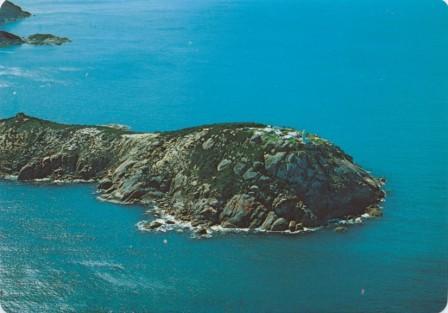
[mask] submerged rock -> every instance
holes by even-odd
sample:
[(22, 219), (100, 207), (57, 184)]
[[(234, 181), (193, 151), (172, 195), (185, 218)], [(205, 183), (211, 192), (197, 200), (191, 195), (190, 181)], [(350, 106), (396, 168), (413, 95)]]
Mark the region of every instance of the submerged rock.
[(334, 228), (334, 231), (339, 233), (343, 233), (347, 231), (347, 227), (345, 226), (338, 226)]
[[(183, 222), (190, 222), (195, 229), (209, 232), (215, 225), (223, 228), (297, 232), (306, 228), (325, 225), (332, 219), (357, 218), (365, 214), (380, 216), (378, 205), (384, 197), (381, 182), (353, 162), (351, 157), (329, 142), (314, 135), (308, 135), (310, 139), (306, 144), (299, 140), (298, 132), (289, 129), (268, 127), (258, 124), (222, 124), (193, 128), (172, 132), (148, 134), (134, 133), (127, 130), (98, 126), (79, 126), (63, 125), (19, 114), (13, 118), (0, 120), (0, 176), (16, 175), (22, 181), (41, 179), (56, 181), (94, 180), (99, 182), (98, 190), (102, 198), (132, 203), (155, 204), (156, 213), (162, 211)], [(152, 229), (162, 226), (155, 223), (144, 226)], [(290, 133), (296, 137), (292, 142)]]

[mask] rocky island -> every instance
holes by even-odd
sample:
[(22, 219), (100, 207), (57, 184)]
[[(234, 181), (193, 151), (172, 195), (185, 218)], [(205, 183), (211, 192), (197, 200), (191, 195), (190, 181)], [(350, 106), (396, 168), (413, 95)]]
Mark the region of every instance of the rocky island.
[(152, 230), (173, 228), (177, 225), (186, 225), (199, 234), (206, 234), (218, 230), (242, 230), (289, 232), (294, 233), (313, 227), (326, 225), (334, 219), (346, 219), (381, 215), (379, 204), (385, 195), (381, 180), (374, 177), (353, 162), (352, 158), (330, 142), (315, 135), (288, 128), (278, 128), (252, 123), (219, 124), (166, 132), (142, 133), (132, 132), (122, 127), (65, 125), (39, 119), (21, 113), (12, 118), (0, 120), (0, 177), (23, 181), (47, 181), (55, 183), (84, 181), (97, 183), (99, 196), (104, 200), (143, 204), (150, 207), (161, 219), (140, 225), (142, 229)]
[(16, 5), (9, 1), (4, 1), (4, 2), (0, 0), (0, 25), (4, 24), (8, 22), (12, 22), (23, 18), (29, 17), (32, 15), (29, 12), (22, 10), (22, 8)]
[(65, 37), (60, 37), (49, 34), (35, 34), (25, 38), (3, 31), (0, 31), (0, 47), (4, 47), (18, 45), (27, 44), (39, 46), (48, 45), (61, 45), (70, 41), (71, 40)]
[[(11, 33), (4, 31), (0, 31), (0, 48), (4, 47), (15, 46), (25, 44), (36, 45), (40, 46), (45, 45), (61, 45), (70, 42), (69, 38), (64, 37), (60, 37), (50, 34), (36, 34), (26, 37), (21, 37)], [(23, 10), (18, 6), (9, 1), (4, 1), (3, 4), (1, 0), (0, 1), (0, 25), (4, 24), (8, 22), (12, 22), (16, 21), (20, 19), (26, 18), (32, 15), (28, 12)]]

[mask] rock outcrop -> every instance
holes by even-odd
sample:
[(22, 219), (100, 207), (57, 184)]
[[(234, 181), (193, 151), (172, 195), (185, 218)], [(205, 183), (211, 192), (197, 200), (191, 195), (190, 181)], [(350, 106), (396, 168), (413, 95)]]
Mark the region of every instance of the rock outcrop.
[(2, 31), (0, 31), (0, 47), (4, 47), (24, 44), (26, 42), (20, 37), (8, 32)]
[(25, 11), (20, 7), (16, 5), (9, 1), (5, 1), (0, 7), (0, 25), (4, 24), (8, 22), (12, 22), (17, 20), (31, 16), (31, 14), (30, 13)]
[[(155, 204), (157, 212), (172, 217), (176, 220), (189, 223), (202, 233), (214, 228), (296, 232), (308, 227), (324, 225), (332, 219), (358, 217), (373, 212), (379, 217), (378, 204), (383, 198), (382, 182), (374, 177), (354, 163), (352, 158), (336, 146), (318, 136), (286, 128), (275, 128), (257, 124), (224, 124), (198, 127), (173, 132), (153, 133), (134, 133), (127, 130), (107, 127), (63, 125), (19, 114), (15, 118), (0, 120), (0, 175), (4, 177), (14, 175), (21, 181), (28, 181), (45, 179), (51, 181), (96, 181), (102, 199), (132, 203)], [(148, 229), (161, 228), (162, 222), (147, 224)]]
[[(43, 45), (61, 45), (70, 42), (70, 39), (64, 37), (60, 37), (50, 34), (35, 34), (30, 36), (26, 38), (18, 36), (14, 34), (4, 31), (0, 31), (0, 48), (1, 48), (26, 44), (42, 46)], [(14, 21), (31, 16), (29, 12), (24, 11), (18, 6), (9, 1), (5, 1), (0, 8), (0, 25), (5, 23)]]
[(18, 45), (27, 44), (40, 46), (47, 45), (61, 45), (71, 41), (65, 37), (60, 37), (49, 34), (38, 34), (32, 35), (26, 38), (23, 38), (8, 32), (0, 31), (0, 47), (16, 46)]
[(64, 37), (60, 37), (50, 34), (34, 34), (24, 39), (25, 43), (32, 45), (36, 45), (40, 46), (45, 45), (62, 45), (62, 44), (71, 42), (70, 38)]

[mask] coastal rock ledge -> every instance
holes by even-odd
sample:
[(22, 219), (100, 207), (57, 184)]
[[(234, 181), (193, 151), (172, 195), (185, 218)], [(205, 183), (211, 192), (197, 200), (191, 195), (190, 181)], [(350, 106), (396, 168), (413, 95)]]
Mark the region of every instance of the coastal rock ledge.
[(326, 225), (334, 219), (353, 219), (369, 215), (382, 215), (378, 205), (384, 197), (381, 180), (374, 177), (354, 163), (352, 158), (335, 145), (315, 135), (288, 128), (276, 128), (259, 124), (247, 123), (210, 125), (170, 132), (134, 133), (120, 127), (64, 125), (31, 117), (21, 113), (12, 118), (0, 120), (0, 176), (4, 178), (16, 177), (20, 181), (74, 182), (81, 181), (97, 182), (101, 199), (126, 203), (138, 203), (152, 207), (161, 220), (145, 223), (141, 227), (148, 230), (179, 224), (188, 225), (199, 234), (206, 234), (218, 229), (270, 231), (285, 232), (300, 232), (308, 228)]

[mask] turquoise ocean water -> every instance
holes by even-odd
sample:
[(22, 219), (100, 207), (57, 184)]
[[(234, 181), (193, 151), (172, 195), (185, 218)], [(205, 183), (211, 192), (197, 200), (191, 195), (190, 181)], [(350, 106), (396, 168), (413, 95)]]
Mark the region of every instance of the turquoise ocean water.
[(134, 224), (148, 217), (140, 207), (116, 205), (97, 201), (91, 185), (65, 186), (31, 185), (0, 182), (0, 304), (6, 312), (255, 312), (364, 313), (439, 312), (446, 302), (448, 279), (448, 7), (442, 0), (277, 0), (129, 0), (69, 1), (21, 0), (17, 3), (35, 14), (32, 18), (8, 25), (3, 29), (23, 35), (47, 32), (70, 37), (73, 43), (60, 47), (20, 47), (0, 50), (0, 117), (8, 117), (19, 111), (60, 122), (89, 124), (122, 123), (140, 131), (165, 130), (225, 121), (255, 121), (310, 130), (335, 142), (376, 175), (388, 178), (384, 218), (353, 226), (345, 235), (326, 230), (303, 236), (259, 236), (240, 234), (221, 236), (208, 240), (193, 240), (187, 233), (141, 234)]

